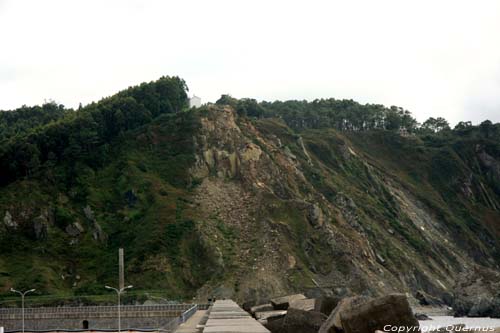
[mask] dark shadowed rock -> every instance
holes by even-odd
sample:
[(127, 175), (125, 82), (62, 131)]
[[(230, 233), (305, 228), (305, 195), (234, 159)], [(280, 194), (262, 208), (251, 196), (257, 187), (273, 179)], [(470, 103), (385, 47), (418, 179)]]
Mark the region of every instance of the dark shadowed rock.
[(281, 316), (283, 317), (271, 317), (267, 319), (265, 323), (263, 323), (264, 326), (273, 333), (283, 333), (284, 331), (283, 325), (285, 316)]
[(317, 311), (307, 311), (291, 308), (290, 308), (287, 313), (284, 319), (282, 329), (282, 333), (317, 333), (322, 324), (324, 323), (327, 318), (327, 316)]
[(415, 318), (420, 321), (425, 320), (432, 320), (427, 314), (421, 313), (415, 313)]
[(275, 310), (284, 310), (288, 309), (290, 302), (294, 301), (295, 300), (305, 299), (306, 297), (302, 294), (297, 294), (293, 295), (290, 295), (271, 299), (271, 303), (273, 306)]
[(355, 296), (353, 297), (348, 297), (340, 300), (336, 306), (332, 311), (327, 319), (319, 329), (319, 333), (334, 333), (342, 331), (342, 325), (340, 316), (343, 311), (347, 311), (368, 301), (370, 298), (363, 296)]
[(320, 298), (321, 303), (320, 312), (324, 313), (325, 315), (329, 316), (338, 304), (341, 299), (340, 297), (325, 297), (327, 296)]
[(408, 332), (420, 332), (419, 328), (419, 324), (417, 320), (414, 316), (410, 307), (406, 296), (402, 294), (394, 294), (374, 299), (366, 302), (358, 306), (353, 307), (340, 313), (341, 321), (344, 332), (349, 333), (362, 333), (373, 332), (377, 330), (383, 330), (386, 325), (399, 327), (406, 327)]
[(420, 305), (427, 306), (432, 305), (436, 306), (440, 306), (444, 303), (439, 299), (428, 294), (422, 291), (417, 291), (415, 295), (415, 298), (419, 301)]
[(257, 304), (255, 300), (250, 300), (245, 302), (241, 305), (244, 310), (250, 313), (251, 312), (251, 308)]

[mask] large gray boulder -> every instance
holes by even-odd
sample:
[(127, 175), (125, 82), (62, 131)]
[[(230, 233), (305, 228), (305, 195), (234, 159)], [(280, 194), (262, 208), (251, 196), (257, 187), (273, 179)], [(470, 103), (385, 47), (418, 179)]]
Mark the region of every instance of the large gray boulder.
[(346, 333), (362, 333), (373, 332), (377, 330), (388, 331), (392, 327), (405, 328), (405, 330), (398, 332), (420, 332), (419, 323), (413, 314), (409, 304), (407, 298), (404, 294), (393, 294), (375, 299), (366, 302), (358, 306), (353, 307), (340, 313), (342, 328)]
[(297, 300), (303, 299), (307, 298), (302, 294), (293, 294), (295, 295), (290, 295), (271, 299), (270, 301), (273, 306), (275, 310), (284, 310), (288, 309), (290, 302)]
[(282, 328), (281, 332), (286, 333), (317, 333), (321, 326), (327, 318), (327, 316), (320, 312), (316, 311), (306, 311), (298, 309), (289, 308), (283, 322)]
[(331, 313), (327, 319), (320, 328), (318, 333), (333, 333), (342, 332), (341, 313), (344, 311), (349, 311), (354, 308), (370, 300), (370, 298), (363, 296), (355, 296), (341, 299)]

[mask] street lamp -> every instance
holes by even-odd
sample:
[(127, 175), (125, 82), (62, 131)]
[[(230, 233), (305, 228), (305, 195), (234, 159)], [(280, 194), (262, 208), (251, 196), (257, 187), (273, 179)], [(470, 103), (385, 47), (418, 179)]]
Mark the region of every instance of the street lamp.
[(109, 290), (113, 290), (117, 293), (118, 299), (118, 332), (121, 332), (121, 312), (120, 308), (121, 306), (120, 297), (123, 292), (128, 289), (130, 289), (134, 286), (130, 285), (129, 286), (121, 288), (121, 289), (114, 288), (109, 286), (105, 286), (105, 288)]
[(31, 292), (34, 292), (35, 290), (36, 289), (31, 289), (23, 292), (15, 290), (16, 289), (11, 288), (10, 291), (16, 293), (20, 294), (22, 299), (22, 333), (26, 332), (25, 331), (25, 320), (24, 305), (24, 301), (25, 295), (26, 295)]

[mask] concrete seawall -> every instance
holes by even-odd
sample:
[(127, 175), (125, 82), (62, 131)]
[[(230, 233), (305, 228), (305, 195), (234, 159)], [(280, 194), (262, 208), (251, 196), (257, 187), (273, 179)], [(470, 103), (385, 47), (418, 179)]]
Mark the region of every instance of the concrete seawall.
[[(116, 306), (92, 306), (89, 307), (29, 308), (25, 309), (25, 327), (26, 331), (33, 330), (54, 330), (101, 329), (117, 329), (117, 312), (118, 310)], [(191, 308), (194, 304), (177, 304), (173, 305), (135, 306), (121, 306), (122, 329), (135, 328), (146, 328), (153, 329), (165, 326), (178, 317), (185, 311)], [(22, 330), (22, 315), (21, 309), (0, 309), (0, 326), (4, 327), (5, 331)]]

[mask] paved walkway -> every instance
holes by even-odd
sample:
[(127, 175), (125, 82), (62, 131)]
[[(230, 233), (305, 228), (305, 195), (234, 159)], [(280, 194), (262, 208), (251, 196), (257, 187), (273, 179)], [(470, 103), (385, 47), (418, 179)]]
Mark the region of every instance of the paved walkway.
[(233, 300), (217, 300), (210, 310), (208, 320), (202, 333), (271, 333), (266, 328), (253, 318), (245, 311), (240, 308)]
[(179, 326), (174, 332), (177, 333), (197, 333), (201, 331), (197, 329), (197, 325), (199, 325), (207, 311), (205, 310), (199, 310), (193, 314), (187, 321)]

